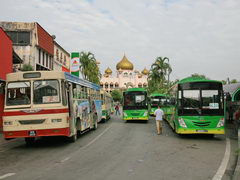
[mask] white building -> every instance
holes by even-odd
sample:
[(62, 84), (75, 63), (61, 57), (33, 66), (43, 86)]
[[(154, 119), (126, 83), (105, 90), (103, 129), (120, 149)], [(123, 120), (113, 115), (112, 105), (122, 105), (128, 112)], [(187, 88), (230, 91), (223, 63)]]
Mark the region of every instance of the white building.
[(116, 66), (116, 75), (114, 76), (112, 71), (109, 67), (106, 69), (104, 74), (101, 79), (100, 84), (102, 88), (108, 92), (110, 92), (115, 89), (126, 89), (132, 87), (147, 87), (147, 79), (149, 71), (145, 68), (140, 72), (138, 70), (134, 70), (134, 68), (133, 64), (129, 61), (125, 55), (124, 55), (122, 59)]

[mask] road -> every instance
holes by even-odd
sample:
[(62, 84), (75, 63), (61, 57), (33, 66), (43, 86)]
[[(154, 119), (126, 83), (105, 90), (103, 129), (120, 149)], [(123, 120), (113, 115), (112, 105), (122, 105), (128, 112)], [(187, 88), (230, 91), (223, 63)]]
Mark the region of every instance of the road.
[(13, 140), (0, 146), (0, 179), (13, 180), (74, 180), (78, 179), (85, 180), (157, 180), (170, 180), (174, 179), (181, 180), (203, 180), (212, 179), (216, 173), (221, 163), (225, 153), (226, 145), (226, 140), (224, 135), (218, 135), (213, 138), (202, 136), (179, 136), (173, 133), (168, 125), (164, 122), (163, 135), (157, 135), (155, 131), (155, 124), (153, 118), (147, 123), (136, 122), (132, 123), (125, 123), (118, 117), (114, 117), (105, 124), (101, 123), (96, 131), (91, 131), (81, 136), (76, 143), (67, 143), (63, 137), (39, 139), (33, 147), (27, 147), (22, 139)]

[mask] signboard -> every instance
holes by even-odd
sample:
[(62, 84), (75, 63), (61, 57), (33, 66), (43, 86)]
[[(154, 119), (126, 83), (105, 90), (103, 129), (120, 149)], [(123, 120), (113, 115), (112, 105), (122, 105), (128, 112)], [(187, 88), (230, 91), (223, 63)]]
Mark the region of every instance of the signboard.
[(71, 61), (70, 68), (71, 74), (76, 76), (79, 77), (80, 65), (80, 54), (75, 52), (71, 53)]

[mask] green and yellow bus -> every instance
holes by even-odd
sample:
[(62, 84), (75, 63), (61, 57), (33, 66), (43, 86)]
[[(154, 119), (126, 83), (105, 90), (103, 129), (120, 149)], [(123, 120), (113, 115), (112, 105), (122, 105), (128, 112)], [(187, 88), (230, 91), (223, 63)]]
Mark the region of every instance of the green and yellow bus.
[(123, 120), (129, 121), (127, 120), (143, 120), (147, 121), (149, 118), (149, 111), (148, 96), (147, 91), (143, 88), (130, 88), (123, 92)]
[(222, 82), (203, 78), (185, 78), (177, 83), (172, 90), (172, 91), (176, 98), (175, 107), (172, 114), (167, 120), (173, 129), (177, 134), (224, 134), (225, 132), (224, 123), (225, 125), (225, 118), (224, 114), (225, 110), (223, 90)]
[(111, 94), (110, 94), (103, 90), (99, 91), (101, 92), (102, 110), (102, 116), (101, 121), (104, 122), (105, 122), (111, 118), (113, 104), (113, 100)]
[(154, 115), (155, 110), (157, 109), (158, 105), (160, 105), (162, 110), (165, 112), (166, 112), (169, 99), (169, 96), (165, 94), (157, 93), (152, 93), (150, 96), (150, 107), (151, 105), (150, 115)]

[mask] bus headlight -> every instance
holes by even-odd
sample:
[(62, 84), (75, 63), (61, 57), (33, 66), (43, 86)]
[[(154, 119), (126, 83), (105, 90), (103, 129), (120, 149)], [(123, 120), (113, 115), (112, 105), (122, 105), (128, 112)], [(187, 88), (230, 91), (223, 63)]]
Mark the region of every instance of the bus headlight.
[(62, 122), (62, 119), (52, 119), (52, 121), (51, 119), (52, 123)]
[(218, 123), (217, 126), (219, 128), (224, 126), (224, 118), (221, 118)]
[(148, 114), (148, 112), (146, 110), (143, 115), (143, 116), (147, 116)]
[(184, 118), (178, 118), (179, 123), (181, 127), (187, 128), (187, 127), (183, 119)]
[(123, 114), (125, 118), (127, 115), (124, 111)]
[(5, 120), (4, 125), (12, 125), (14, 123), (11, 121), (6, 121)]

